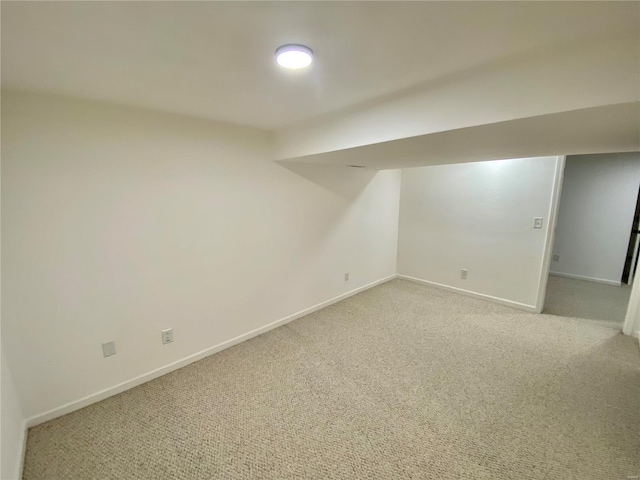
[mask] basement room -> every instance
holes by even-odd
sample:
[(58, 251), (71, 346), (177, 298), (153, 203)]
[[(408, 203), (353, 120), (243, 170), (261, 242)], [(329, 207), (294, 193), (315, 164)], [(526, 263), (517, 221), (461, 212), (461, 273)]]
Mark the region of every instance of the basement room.
[(634, 282), (640, 246), (640, 1), (7, 1), (1, 1), (1, 480), (155, 480), (414, 479), (567, 480), (637, 479), (640, 473), (640, 282)]

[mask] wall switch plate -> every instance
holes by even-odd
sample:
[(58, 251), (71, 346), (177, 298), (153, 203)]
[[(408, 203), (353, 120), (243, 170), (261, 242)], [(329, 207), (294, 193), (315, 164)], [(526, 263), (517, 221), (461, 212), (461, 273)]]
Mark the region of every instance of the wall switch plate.
[(468, 270), (464, 269), (462, 269), (461, 272), (461, 279), (467, 279), (468, 275)]
[(116, 354), (115, 343), (114, 341), (110, 341), (112, 342), (104, 343), (102, 345), (103, 355), (105, 358)]
[(541, 217), (535, 217), (534, 219), (534, 223), (533, 228), (536, 229), (541, 229), (543, 225), (543, 218)]
[(344, 275), (344, 279), (345, 281), (349, 281), (349, 273), (345, 273)]
[(173, 341), (173, 332), (171, 328), (163, 330), (162, 331), (162, 343), (165, 344), (172, 343)]
[(558, 254), (554, 254), (552, 258), (554, 262), (558, 262), (560, 260), (560, 256)]

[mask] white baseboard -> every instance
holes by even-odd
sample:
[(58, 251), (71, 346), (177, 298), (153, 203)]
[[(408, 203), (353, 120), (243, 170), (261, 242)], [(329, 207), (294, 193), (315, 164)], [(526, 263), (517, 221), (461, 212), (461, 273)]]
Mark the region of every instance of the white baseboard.
[(429, 281), (405, 275), (398, 274), (397, 278), (408, 280), (414, 282), (457, 293), (471, 297), (481, 299), (495, 303), (512, 307), (532, 313), (537, 313), (535, 306), (525, 304), (501, 298), (479, 293)]
[(67, 414), (135, 387), (221, 351), (264, 333), (340, 301), (368, 289), (396, 278), (394, 274), (350, 291), (318, 304), (246, 333), (196, 353), (177, 361), (98, 392), (40, 414), (34, 415), (26, 420), (27, 428), (37, 425)]
[(605, 284), (609, 285), (620, 286), (622, 285), (620, 281), (615, 281), (604, 279), (597, 278), (578, 275), (563, 273), (559, 272), (549, 271), (550, 275), (575, 279), (588, 281)]

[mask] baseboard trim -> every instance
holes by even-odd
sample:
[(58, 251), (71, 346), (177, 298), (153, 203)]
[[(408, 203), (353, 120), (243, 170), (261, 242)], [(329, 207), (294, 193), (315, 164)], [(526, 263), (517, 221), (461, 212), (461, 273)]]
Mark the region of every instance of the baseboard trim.
[(466, 296), (480, 299), (515, 308), (532, 313), (537, 313), (536, 307), (532, 305), (529, 305), (517, 302), (472, 291), (446, 285), (409, 276), (398, 274), (397, 278), (403, 279), (414, 282), (434, 287), (439, 289), (458, 293)]
[(355, 289), (278, 320), (226, 341), (149, 372), (64, 405), (30, 417), (26, 421), (26, 427), (29, 428), (62, 416), (128, 390), (214, 354), (243, 342), (252, 338), (338, 302), (356, 294), (396, 278), (394, 274)]
[(584, 276), (564, 273), (559, 272), (549, 271), (550, 275), (575, 279), (589, 281), (599, 283), (616, 286), (620, 286), (623, 284), (619, 281), (614, 281), (610, 280)]

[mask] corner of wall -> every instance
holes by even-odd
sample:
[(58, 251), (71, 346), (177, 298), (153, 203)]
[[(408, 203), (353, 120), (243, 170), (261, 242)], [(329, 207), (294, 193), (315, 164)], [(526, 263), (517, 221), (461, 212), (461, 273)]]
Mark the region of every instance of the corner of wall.
[(556, 156), (555, 173), (551, 201), (547, 217), (549, 219), (547, 235), (545, 241), (544, 249), (539, 281), (539, 285), (535, 308), (535, 313), (543, 313), (547, 285), (551, 267), (551, 263), (557, 222), (563, 183), (566, 160), (566, 156)]
[(2, 400), (0, 421), (2, 425), (1, 458), (2, 462), (0, 475), (3, 480), (17, 480), (22, 478), (22, 474), (26, 449), (27, 431), (27, 423), (24, 417), (21, 404), (16, 391), (11, 372), (7, 363), (3, 349), (0, 357), (2, 373), (1, 377), (2, 389)]

